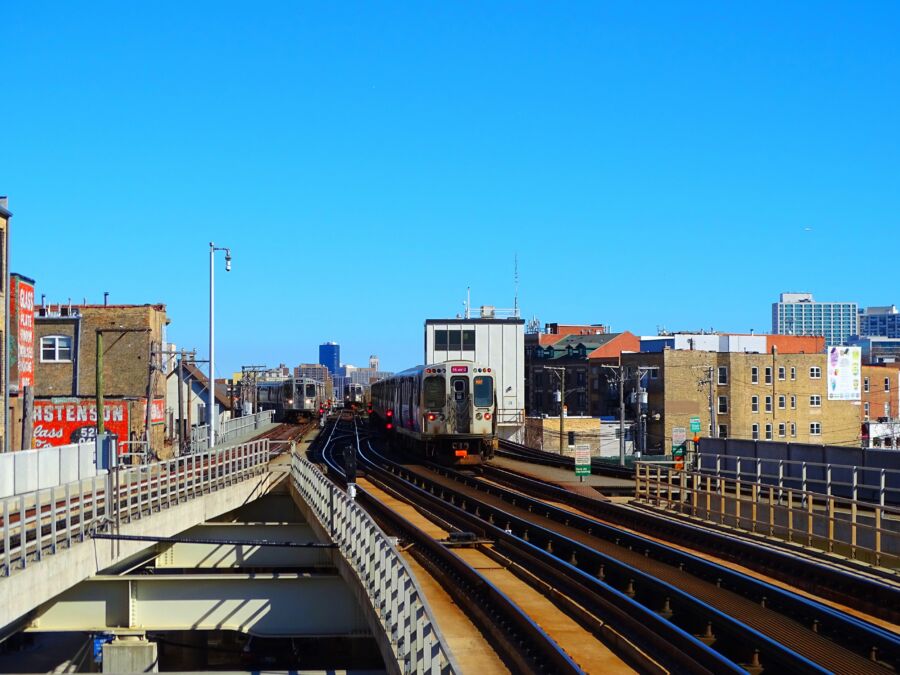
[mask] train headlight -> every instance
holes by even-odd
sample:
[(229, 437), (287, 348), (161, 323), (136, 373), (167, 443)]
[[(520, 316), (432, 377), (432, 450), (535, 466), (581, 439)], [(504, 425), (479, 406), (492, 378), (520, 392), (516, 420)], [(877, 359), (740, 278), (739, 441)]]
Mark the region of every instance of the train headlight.
[(483, 416), (481, 412), (477, 412), (476, 415), (476, 419), (481, 420)]
[(486, 420), (490, 420), (492, 416), (490, 412), (486, 412), (485, 414), (484, 412), (484, 419)]

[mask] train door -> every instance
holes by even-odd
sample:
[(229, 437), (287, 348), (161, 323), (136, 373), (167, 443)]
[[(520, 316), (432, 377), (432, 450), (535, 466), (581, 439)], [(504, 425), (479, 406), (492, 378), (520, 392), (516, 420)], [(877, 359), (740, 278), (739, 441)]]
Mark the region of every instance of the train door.
[(452, 405), (456, 422), (456, 433), (466, 434), (470, 433), (471, 415), (469, 403), (469, 381), (468, 377), (461, 376), (451, 377)]

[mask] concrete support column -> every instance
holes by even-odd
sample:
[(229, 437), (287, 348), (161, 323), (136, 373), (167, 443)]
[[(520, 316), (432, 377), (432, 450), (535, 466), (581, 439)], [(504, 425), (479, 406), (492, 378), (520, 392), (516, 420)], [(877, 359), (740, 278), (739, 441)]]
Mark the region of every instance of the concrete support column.
[(145, 634), (136, 634), (132, 635), (121, 635), (111, 642), (103, 645), (102, 652), (102, 673), (134, 673), (159, 672), (157, 644), (146, 640)]

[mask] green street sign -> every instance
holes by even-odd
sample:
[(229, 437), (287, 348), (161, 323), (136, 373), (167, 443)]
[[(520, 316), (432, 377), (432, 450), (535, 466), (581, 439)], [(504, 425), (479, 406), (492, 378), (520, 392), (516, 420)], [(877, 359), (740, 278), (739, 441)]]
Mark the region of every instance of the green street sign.
[(700, 417), (690, 417), (690, 432), (701, 432), (701, 426)]
[(590, 444), (577, 444), (574, 449), (575, 451), (575, 476), (591, 476), (591, 463)]
[(685, 456), (686, 452), (686, 448), (684, 444), (682, 444), (673, 446), (672, 453), (673, 457), (681, 457)]

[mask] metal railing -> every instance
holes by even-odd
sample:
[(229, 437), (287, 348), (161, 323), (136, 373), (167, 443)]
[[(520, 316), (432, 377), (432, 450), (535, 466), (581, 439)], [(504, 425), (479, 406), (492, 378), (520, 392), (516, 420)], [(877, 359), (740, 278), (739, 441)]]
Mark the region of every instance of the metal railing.
[(7, 498), (1, 501), (3, 537), (0, 552), (0, 576), (7, 576), (90, 537), (92, 533), (148, 516), (167, 508), (266, 472), (269, 459), (268, 439), (262, 439), (215, 451), (205, 452), (139, 466), (123, 466), (111, 473)]
[(747, 482), (754, 481), (762, 485), (772, 485), (782, 489), (788, 487), (829, 496), (833, 495), (856, 501), (874, 502), (884, 506), (888, 504), (900, 504), (900, 471), (884, 468), (778, 459), (697, 453), (695, 467), (700, 472)]
[(0, 498), (26, 493), (92, 477), (97, 474), (95, 456), (96, 450), (94, 441), (13, 452), (0, 454)]
[(390, 641), (400, 671), (406, 673), (454, 673), (450, 658), (414, 577), (394, 545), (362, 508), (331, 482), (312, 463), (294, 453), (292, 457), (292, 481), (321, 523), (331, 534), (340, 551), (364, 587)]
[(798, 543), (808, 547), (881, 566), (896, 567), (900, 564), (900, 508), (815, 492), (791, 486), (768, 485), (735, 477), (675, 469), (662, 463), (636, 462), (635, 467), (635, 500), (641, 503), (749, 532)]
[[(259, 428), (263, 425), (272, 422), (274, 411), (268, 410), (249, 415), (230, 419), (220, 424), (217, 433), (219, 444), (228, 443), (239, 437)], [(192, 453), (201, 452), (207, 450), (209, 445), (208, 432), (210, 428), (206, 425), (192, 427), (190, 445)]]

